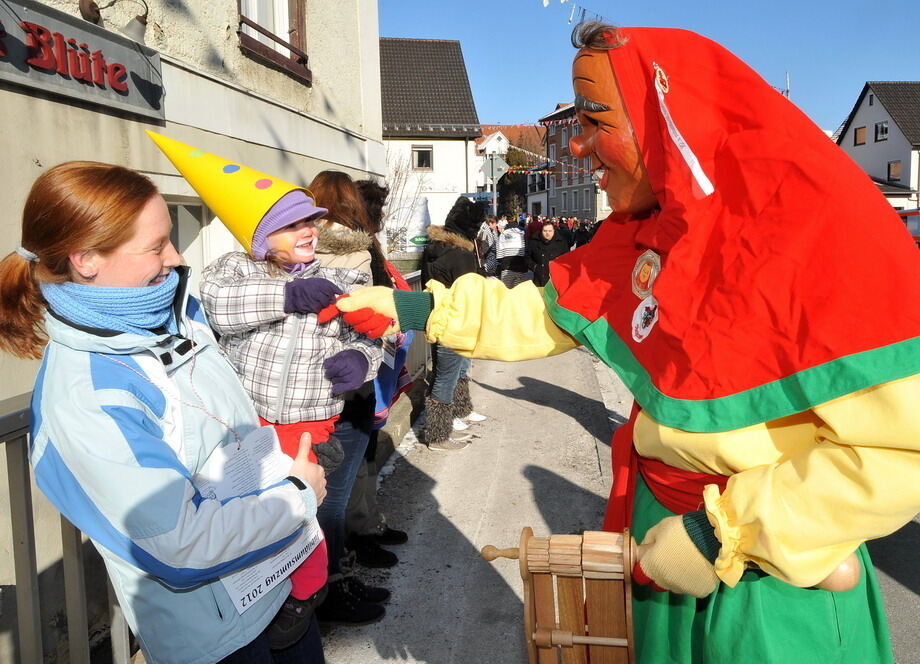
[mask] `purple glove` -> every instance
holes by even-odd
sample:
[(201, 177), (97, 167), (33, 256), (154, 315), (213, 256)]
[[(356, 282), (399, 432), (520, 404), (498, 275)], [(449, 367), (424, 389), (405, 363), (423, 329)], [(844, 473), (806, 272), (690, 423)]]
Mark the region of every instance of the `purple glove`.
[(335, 296), (344, 293), (341, 289), (329, 280), (314, 277), (314, 278), (295, 279), (285, 284), (285, 296), (284, 309), (285, 313), (317, 313), (327, 306), (335, 302)]
[(369, 364), (365, 356), (357, 350), (347, 349), (336, 354), (324, 361), (325, 377), (333, 384), (332, 395), (338, 395), (358, 388), (364, 384)]

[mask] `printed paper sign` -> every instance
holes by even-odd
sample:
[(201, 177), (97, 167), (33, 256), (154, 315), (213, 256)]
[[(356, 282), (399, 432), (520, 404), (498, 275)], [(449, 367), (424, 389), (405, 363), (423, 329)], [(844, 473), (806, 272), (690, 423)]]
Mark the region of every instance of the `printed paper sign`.
[[(277, 483), (288, 475), (293, 460), (281, 451), (276, 431), (271, 425), (255, 429), (238, 444), (232, 443), (214, 450), (205, 465), (195, 477), (194, 482), (200, 493), (207, 498), (222, 500), (248, 494)], [(222, 583), (240, 613), (244, 612), (276, 585), (286, 579), (294, 569), (308, 557), (324, 537), (314, 518), (288, 546), (275, 554), (220, 578)]]

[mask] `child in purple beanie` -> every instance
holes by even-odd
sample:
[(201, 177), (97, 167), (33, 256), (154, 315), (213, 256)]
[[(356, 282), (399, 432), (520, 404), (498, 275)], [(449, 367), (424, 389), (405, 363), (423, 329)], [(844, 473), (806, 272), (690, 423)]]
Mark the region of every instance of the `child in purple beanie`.
[[(295, 456), (301, 433), (310, 432), (315, 455), (328, 472), (340, 452), (328, 441), (343, 406), (343, 394), (359, 387), (375, 376), (383, 355), (378, 342), (357, 333), (338, 317), (320, 324), (316, 313), (336, 300), (334, 296), (365, 284), (368, 276), (356, 270), (322, 267), (314, 257), (318, 236), (314, 222), (326, 214), (303, 189), (295, 189), (282, 196), (252, 228), (250, 253), (230, 252), (206, 267), (201, 282), (201, 299), (211, 325), (220, 336), (219, 343), (239, 375), (264, 424), (274, 424), (284, 453)], [(308, 630), (315, 607), (321, 602), (327, 578), (327, 556), (324, 542), (291, 576), (293, 592), (268, 630), (272, 647), (278, 650), (296, 642)]]

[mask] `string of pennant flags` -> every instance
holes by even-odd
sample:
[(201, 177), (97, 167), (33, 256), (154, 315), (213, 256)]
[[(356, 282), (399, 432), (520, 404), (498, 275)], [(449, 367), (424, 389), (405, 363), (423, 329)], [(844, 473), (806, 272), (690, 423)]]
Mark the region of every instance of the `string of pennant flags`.
[(509, 145), (509, 149), (516, 150), (536, 159), (543, 163), (553, 164), (568, 170), (561, 170), (555, 169), (549, 170), (543, 169), (540, 171), (532, 171), (530, 167), (515, 166), (509, 167), (509, 173), (514, 169), (521, 169), (512, 172), (524, 172), (544, 174), (563, 173), (575, 174), (584, 173), (593, 173), (588, 169), (584, 169), (574, 164), (570, 164), (559, 160), (549, 158), (548, 156), (532, 152), (514, 145)]

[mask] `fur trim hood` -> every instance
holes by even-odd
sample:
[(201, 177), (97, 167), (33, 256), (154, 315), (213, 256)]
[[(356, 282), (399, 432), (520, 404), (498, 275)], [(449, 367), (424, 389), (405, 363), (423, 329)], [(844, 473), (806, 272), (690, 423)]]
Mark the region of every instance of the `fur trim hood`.
[(472, 241), (458, 234), (450, 232), (442, 226), (430, 226), (428, 230), (428, 237), (431, 242), (443, 242), (463, 250), (473, 252), (475, 248)]
[(343, 225), (333, 222), (317, 223), (318, 239), (317, 252), (338, 255), (346, 255), (370, 250), (373, 241), (371, 236), (367, 232), (359, 230), (353, 230)]

